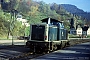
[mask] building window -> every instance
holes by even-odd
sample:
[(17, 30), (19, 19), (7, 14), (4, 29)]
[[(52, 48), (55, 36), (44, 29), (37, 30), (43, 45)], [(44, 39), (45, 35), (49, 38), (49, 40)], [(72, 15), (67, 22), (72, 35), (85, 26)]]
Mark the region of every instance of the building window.
[(77, 32), (80, 33), (82, 32)]

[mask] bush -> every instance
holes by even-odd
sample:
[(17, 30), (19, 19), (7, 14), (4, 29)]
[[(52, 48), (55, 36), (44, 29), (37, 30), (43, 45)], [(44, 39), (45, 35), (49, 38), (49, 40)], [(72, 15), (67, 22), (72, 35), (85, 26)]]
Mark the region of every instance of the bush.
[(90, 38), (90, 35), (88, 35), (87, 38)]

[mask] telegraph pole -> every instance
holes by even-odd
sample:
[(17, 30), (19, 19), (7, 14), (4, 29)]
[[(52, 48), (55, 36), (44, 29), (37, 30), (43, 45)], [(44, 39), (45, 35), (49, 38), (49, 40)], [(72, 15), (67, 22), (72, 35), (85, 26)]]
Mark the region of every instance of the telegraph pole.
[[(10, 28), (12, 28), (11, 31), (13, 32), (14, 26), (14, 25), (16, 18), (16, 13), (18, 13), (17, 10), (13, 9), (11, 11), (11, 17), (12, 21), (11, 24), (12, 24)], [(13, 33), (12, 34), (12, 45), (14, 45), (13, 42)]]

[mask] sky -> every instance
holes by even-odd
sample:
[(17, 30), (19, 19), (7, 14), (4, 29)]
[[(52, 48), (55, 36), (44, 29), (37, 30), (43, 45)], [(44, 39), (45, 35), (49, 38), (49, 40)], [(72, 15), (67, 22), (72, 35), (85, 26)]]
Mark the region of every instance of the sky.
[(80, 9), (84, 10), (86, 12), (90, 12), (90, 0), (36, 0), (39, 1), (43, 1), (48, 4), (51, 3), (64, 4), (71, 4), (76, 6)]

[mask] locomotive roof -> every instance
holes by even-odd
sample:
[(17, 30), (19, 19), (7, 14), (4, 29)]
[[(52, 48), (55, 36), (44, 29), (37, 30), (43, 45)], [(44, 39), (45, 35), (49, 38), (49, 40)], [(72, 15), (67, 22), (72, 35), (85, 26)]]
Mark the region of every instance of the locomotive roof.
[[(53, 22), (58, 22), (63, 23), (55, 19), (51, 18), (50, 19), (50, 21)], [(43, 22), (48, 22), (48, 20), (50, 18), (45, 18), (45, 19), (40, 20)]]

